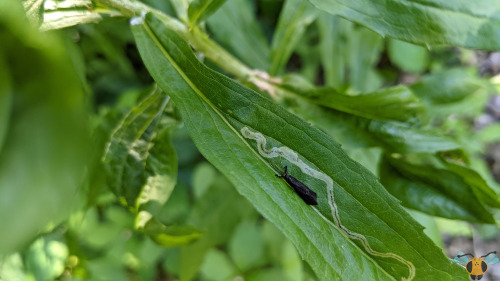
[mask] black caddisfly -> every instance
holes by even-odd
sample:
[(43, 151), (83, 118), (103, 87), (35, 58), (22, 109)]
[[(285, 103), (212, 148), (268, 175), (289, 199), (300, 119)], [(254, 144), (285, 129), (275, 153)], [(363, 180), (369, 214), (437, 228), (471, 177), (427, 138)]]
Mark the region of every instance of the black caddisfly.
[(306, 185), (287, 173), (287, 166), (284, 167), (284, 172), (280, 175), (276, 174), (276, 176), (280, 178), (284, 178), (285, 180), (306, 203), (310, 205), (317, 205), (317, 194), (306, 186)]

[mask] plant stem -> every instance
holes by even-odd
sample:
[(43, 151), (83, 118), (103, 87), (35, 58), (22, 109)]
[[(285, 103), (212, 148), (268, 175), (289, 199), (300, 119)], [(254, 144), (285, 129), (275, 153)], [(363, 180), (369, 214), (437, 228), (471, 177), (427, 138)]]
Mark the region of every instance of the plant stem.
[(250, 78), (254, 76), (253, 70), (238, 60), (215, 42), (209, 38), (208, 34), (204, 33), (196, 26), (190, 28), (180, 21), (170, 16), (143, 3), (130, 0), (93, 0), (96, 2), (119, 11), (123, 16), (130, 17), (138, 16), (145, 12), (149, 12), (153, 13), (162, 20), (162, 21), (167, 27), (175, 32), (187, 41), (197, 50), (203, 53), (205, 57), (209, 59), (226, 71), (241, 80), (250, 80)]

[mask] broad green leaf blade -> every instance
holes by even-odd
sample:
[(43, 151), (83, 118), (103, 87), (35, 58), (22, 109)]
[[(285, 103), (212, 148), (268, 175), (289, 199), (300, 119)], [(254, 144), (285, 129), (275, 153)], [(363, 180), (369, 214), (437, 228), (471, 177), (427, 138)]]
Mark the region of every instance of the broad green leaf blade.
[(356, 95), (350, 95), (327, 87), (321, 88), (317, 88), (302, 81), (301, 78), (294, 75), (288, 75), (283, 78), (282, 83), (277, 86), (293, 95), (298, 95), (303, 98), (312, 103), (340, 111), (369, 119), (407, 122), (414, 123), (423, 117), (425, 109), (419, 99), (405, 86), (399, 86), (383, 89), (373, 92)]
[(51, 4), (45, 6), (45, 10), (43, 13), (43, 21), (40, 27), (41, 30), (48, 30), (59, 29), (79, 24), (100, 22), (103, 19), (99, 13), (92, 10), (93, 4), (91, 0), (68, 0), (64, 1), (47, 1)]
[(155, 214), (167, 200), (176, 184), (177, 176), (177, 157), (169, 136), (169, 129), (175, 124), (167, 119), (162, 120), (162, 115), (169, 98), (159, 88), (155, 87), (152, 92), (127, 114), (112, 134), (105, 153), (103, 160), (107, 173), (108, 182), (112, 191), (128, 206), (135, 212), (142, 209)]
[(254, 68), (264, 70), (268, 68), (269, 64), (268, 60), (270, 50), (263, 32), (256, 18), (253, 10), (252, 3), (248, 0), (232, 0), (226, 2), (214, 15), (207, 20), (208, 27), (214, 35), (216, 40), (248, 65)]
[(500, 49), (500, 3), (495, 0), (485, 0), (478, 2), (471, 2), (467, 0), (450, 1), (442, 0), (409, 1), (391, 0), (375, 4), (368, 0), (308, 0), (317, 7), (332, 14), (341, 16), (347, 19), (365, 26), (384, 36), (389, 36), (401, 40), (428, 46), (437, 46), (456, 45), (469, 48), (495, 50)]
[(225, 0), (195, 0), (189, 4), (188, 13), (189, 21), (191, 25), (193, 25), (204, 20), (214, 13), (218, 9), (227, 1)]
[[(194, 141), (204, 156), (228, 178), (235, 186), (264, 216), (277, 225), (294, 244), (303, 258), (308, 261), (320, 279), (347, 280), (390, 280), (406, 278), (410, 280), (468, 280), (466, 273), (446, 257), (442, 253), (423, 232), (421, 228), (385, 190), (372, 174), (348, 157), (328, 136), (282, 108), (230, 79), (211, 70), (198, 61), (185, 41), (164, 26), (162, 22), (149, 14), (143, 22), (135, 18), (132, 28), (142, 57), (154, 79), (173, 98)], [(284, 161), (289, 163), (290, 172), (319, 194), (319, 207), (308, 206), (296, 195), (284, 181), (274, 177), (280, 171)], [(274, 147), (282, 152), (282, 156), (274, 157), (266, 151)], [(345, 264), (352, 265), (351, 270), (345, 271)]]
[(296, 45), (304, 33), (307, 26), (313, 22), (320, 12), (306, 0), (286, 0), (280, 14), (277, 27), (273, 36), (270, 55), (271, 63), (269, 74), (274, 76), (282, 72)]
[(0, 153), (0, 220), (4, 229), (0, 234), (0, 255), (20, 250), (40, 232), (50, 222), (57, 226), (69, 214), (71, 207), (82, 203), (75, 200), (75, 194), (82, 183), (86, 169), (91, 169), (87, 164), (90, 139), (88, 133), (86, 104), (80, 82), (71, 64), (62, 40), (54, 34), (42, 34), (28, 23), (20, 1), (12, 0), (2, 0), (0, 4), (0, 28), (1, 32), (0, 57), (0, 96), (6, 103), (1, 105), (0, 123), (3, 141)]
[(404, 160), (385, 156), (380, 165), (380, 179), (388, 191), (402, 202), (403, 206), (436, 216), (482, 223), (494, 223), (495, 221), (490, 212), (486, 210), (475, 194), (472, 188), (458, 175), (448, 170), (434, 167), (428, 163), (415, 164)]

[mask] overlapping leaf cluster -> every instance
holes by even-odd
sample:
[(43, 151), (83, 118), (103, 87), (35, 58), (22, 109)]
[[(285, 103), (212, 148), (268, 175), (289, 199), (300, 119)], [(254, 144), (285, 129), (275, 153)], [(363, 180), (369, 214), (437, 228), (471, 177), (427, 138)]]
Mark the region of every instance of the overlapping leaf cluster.
[[(64, 55), (53, 55), (45, 45), (35, 57), (57, 72), (66, 72), (67, 84), (47, 83), (43, 88), (50, 92), (75, 91), (70, 97), (79, 97), (73, 74), (78, 74), (87, 91), (86, 79), (92, 80), (93, 90), (123, 95), (114, 108), (102, 105), (107, 101), (98, 101), (99, 113), (89, 113), (95, 138), (94, 163), (87, 165), (85, 177), (76, 172), (88, 158), (69, 144), (87, 136), (86, 123), (74, 119), (82, 111), (82, 100), (73, 101), (65, 96), (48, 95), (47, 108), (57, 108), (53, 116), (34, 110), (38, 118), (20, 110), (22, 103), (39, 103), (35, 96), (15, 97), (11, 93), (26, 78), (0, 52), (0, 68), (13, 71), (0, 72), (0, 106), (5, 114), (0, 116), (0, 152), (4, 159), (14, 159), (25, 138), (13, 128), (23, 123), (23, 113), (55, 131), (58, 141), (35, 130), (44, 140), (30, 150), (38, 154), (59, 144), (65, 152), (76, 153), (76, 162), (57, 154), (60, 160), (47, 170), (49, 178), (57, 168), (67, 173), (61, 179), (73, 176), (84, 189), (76, 196), (87, 203), (83, 211), (73, 212), (65, 227), (55, 228), (32, 244), (23, 259), (18, 253), (5, 258), (4, 269), (28, 267), (11, 274), (12, 278), (54, 278), (66, 271), (81, 277), (88, 275), (127, 279), (127, 272), (113, 269), (121, 266), (147, 280), (166, 275), (184, 280), (224, 280), (241, 274), (250, 280), (302, 280), (315, 277), (320, 280), (402, 280), (412, 275), (412, 269), (400, 261), (409, 261), (416, 270), (414, 280), (468, 280), (466, 273), (448, 259), (424, 233), (422, 228), (401, 206), (431, 215), (477, 223), (495, 223), (494, 208), (500, 208), (496, 185), (480, 167), (483, 139), (469, 136), (473, 133), (469, 120), (479, 115), (492, 87), (473, 71), (449, 67), (425, 47), (453, 46), (500, 50), (499, 5), (492, 0), (476, 5), (463, 1), (454, 6), (445, 1), (407, 2), (392, 0), (377, 5), (363, 0), (347, 1), (285, 0), (281, 6), (263, 0), (257, 13), (254, 1), (241, 0), (183, 1), (68, 0), (62, 1), (25, 0), (23, 4), (30, 23), (44, 30), (74, 26), (81, 36), (85, 59), (69, 48), (77, 72), (67, 71), (68, 66), (60, 63)], [(308, 176), (282, 158), (267, 158), (259, 153), (256, 143), (240, 132), (245, 127), (266, 137), (268, 148), (285, 146), (295, 151), (302, 162), (332, 179), (335, 200), (330, 202), (324, 181)], [(274, 176), (286, 164), (292, 174), (318, 193), (319, 207), (307, 206), (283, 181)], [(25, 228), (24, 236), (3, 235), (13, 248), (0, 248), (2, 254), (14, 251), (55, 215), (46, 210), (42, 221)], [(127, 49), (131, 45), (139, 49), (138, 61), (145, 65), (155, 84), (153, 88), (135, 89), (152, 81), (138, 79)], [(130, 17), (133, 37), (126, 31), (109, 40), (106, 25), (110, 16)], [(338, 209), (342, 228), (361, 234), (373, 250), (368, 250), (360, 240), (350, 239), (332, 219), (332, 204)], [(19, 41), (18, 20), (5, 16), (0, 31)], [(44, 185), (61, 185), (63, 181), (48, 181), (39, 165), (30, 166)], [(0, 191), (15, 199), (18, 194), (5, 187), (12, 174), (0, 180)], [(102, 47), (85, 46), (86, 36), (93, 37)], [(117, 66), (117, 75), (97, 77)], [(211, 165), (199, 161), (199, 153), (223, 174), (218, 174)], [(1, 175), (11, 170), (3, 160), (0, 164)], [(388, 258), (374, 253), (391, 253), (398, 258)], [(100, 21), (96, 29), (82, 24)], [(127, 83), (123, 88), (111, 85), (116, 81)], [(263, 224), (251, 205), (267, 220)], [(65, 205), (55, 194), (53, 204)], [(66, 122), (59, 116), (72, 110)], [(33, 221), (32, 211), (21, 216)], [(35, 88), (21, 87), (23, 95)], [(40, 266), (45, 256), (53, 262)]]

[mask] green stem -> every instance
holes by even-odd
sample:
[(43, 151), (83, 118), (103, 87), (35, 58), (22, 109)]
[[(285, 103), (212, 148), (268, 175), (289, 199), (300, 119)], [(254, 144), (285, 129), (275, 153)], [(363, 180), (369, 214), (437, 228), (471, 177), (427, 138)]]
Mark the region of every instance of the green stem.
[(189, 29), (184, 23), (153, 8), (140, 2), (129, 0), (94, 0), (94, 1), (110, 8), (117, 9), (123, 16), (130, 17), (139, 16), (143, 12), (150, 12), (158, 16), (167, 27), (175, 32), (187, 41), (197, 50), (203, 53), (205, 57), (212, 61), (229, 73), (241, 80), (248, 80), (254, 76), (252, 69), (241, 62), (212, 40), (210, 39), (208, 35), (195, 26)]

